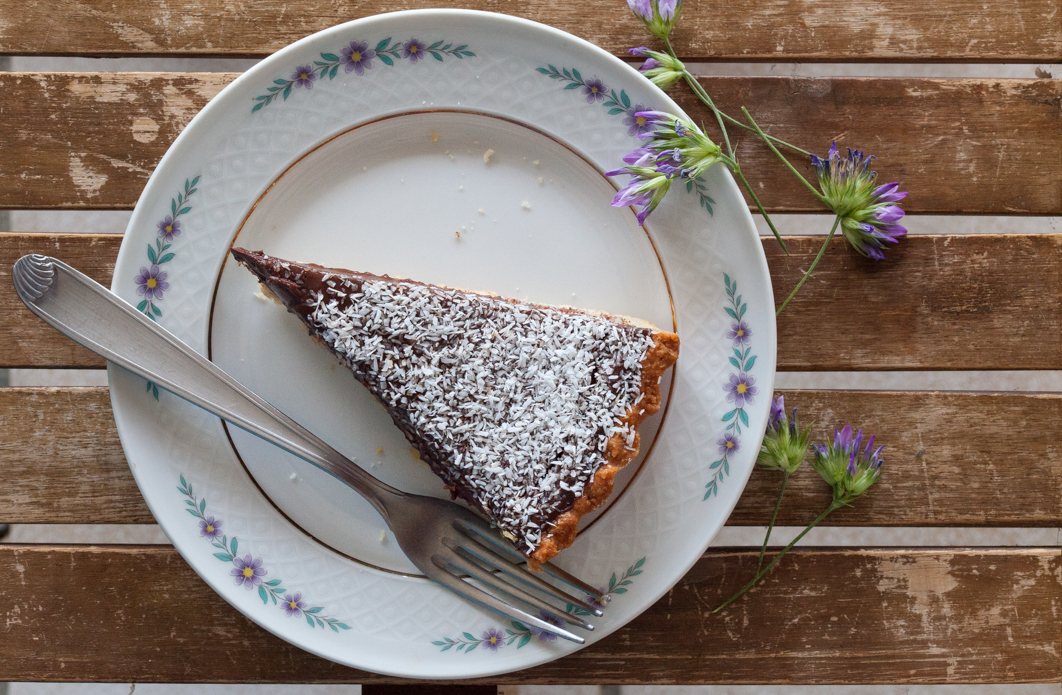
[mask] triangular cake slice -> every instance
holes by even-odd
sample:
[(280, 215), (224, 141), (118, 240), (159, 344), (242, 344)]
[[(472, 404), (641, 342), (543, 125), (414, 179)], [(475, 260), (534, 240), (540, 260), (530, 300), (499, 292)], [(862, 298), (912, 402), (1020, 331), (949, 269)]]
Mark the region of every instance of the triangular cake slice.
[(660, 379), (678, 356), (678, 336), (640, 320), (565, 307), (540, 305), (492, 295), (376, 275), (292, 262), (235, 247), (232, 256), (257, 275), (263, 287), (305, 323), (311, 335), (327, 347), (386, 408), (396, 424), (450, 492), (486, 514), (537, 566), (573, 543), (580, 518), (603, 504), (612, 492), (614, 475), (636, 456), (639, 445), (638, 425), (660, 407)]

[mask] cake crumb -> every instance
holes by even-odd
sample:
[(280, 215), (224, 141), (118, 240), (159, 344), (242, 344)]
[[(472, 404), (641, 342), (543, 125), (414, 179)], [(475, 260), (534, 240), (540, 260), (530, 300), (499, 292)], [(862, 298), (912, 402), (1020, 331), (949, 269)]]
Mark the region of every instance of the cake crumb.
[(543, 177), (538, 177), (538, 182), (540, 185), (544, 185)]
[(461, 235), (460, 231), (455, 231), (455, 237), (459, 239), (461, 236)]
[(478, 211), (478, 212), (481, 216), (484, 215), (485, 215), (485, 211), (483, 208), (479, 208)]
[(459, 185), (459, 191), (463, 191), (464, 190), (463, 185)]
[(450, 154), (448, 155), (450, 160), (453, 161), (455, 160), (455, 158), (453, 154)]
[(431, 136), (431, 141), (432, 143), (436, 143), (438, 141), (439, 137), (437, 131), (432, 131)]
[(477, 144), (478, 146), (479, 142), (480, 141), (473, 141), (473, 144)]
[(384, 449), (381, 447), (380, 447), (376, 449), (376, 454), (381, 455), (385, 454), (384, 453)]
[(491, 156), (496, 152), (492, 149), (487, 149), (483, 156), (484, 163), (489, 163)]
[(297, 474), (294, 472), (292, 472), (289, 477), (289, 480), (295, 482), (297, 481)]
[(522, 205), (520, 206), (525, 210), (529, 210), (531, 209), (531, 205), (529, 201), (523, 201)]
[(268, 302), (271, 300), (266, 296), (264, 295), (260, 289), (254, 293), (254, 297), (264, 302)]
[(539, 166), (540, 162), (539, 160), (533, 160), (532, 162), (533, 166)]

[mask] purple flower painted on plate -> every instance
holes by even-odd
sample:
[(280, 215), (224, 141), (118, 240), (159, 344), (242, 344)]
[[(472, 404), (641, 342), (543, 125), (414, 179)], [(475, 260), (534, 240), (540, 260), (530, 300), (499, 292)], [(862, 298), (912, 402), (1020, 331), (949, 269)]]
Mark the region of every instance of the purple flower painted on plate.
[(222, 528), (222, 521), (211, 516), (203, 520), (199, 520), (200, 532), (201, 536), (213, 541), (222, 535), (221, 526)]
[(503, 646), (504, 634), (501, 630), (492, 627), (482, 634), (482, 645), (495, 653), (499, 647)]
[(727, 338), (733, 340), (734, 347), (749, 343), (752, 332), (746, 321), (732, 322), (731, 330), (727, 334)]
[(306, 605), (302, 598), (301, 593), (296, 593), (293, 597), (290, 593), (285, 595), (282, 606), (285, 611), (287, 616), (300, 616), (305, 609)]
[(356, 41), (351, 41), (350, 45), (342, 49), (341, 63), (345, 65), (345, 72), (355, 71), (358, 75), (362, 75), (364, 71), (373, 67), (373, 63), (372, 59), (376, 56), (376, 52), (368, 47), (367, 42), (360, 42)]
[(751, 404), (758, 390), (754, 385), (755, 378), (745, 372), (741, 372), (737, 375), (731, 374), (729, 377), (729, 383), (724, 385), (724, 390), (728, 391), (727, 401), (734, 402), (737, 408), (742, 408), (746, 402)]
[(135, 281), (138, 286), (137, 293), (149, 300), (154, 299), (162, 299), (163, 295), (163, 291), (169, 289), (169, 284), (165, 281), (168, 275), (166, 272), (160, 270), (158, 265), (153, 264), (150, 268), (141, 267), (140, 274), (136, 276)]
[(236, 557), (232, 560), (235, 567), (230, 573), (235, 579), (235, 584), (245, 586), (246, 589), (250, 590), (255, 586), (261, 585), (262, 581), (261, 577), (267, 574), (267, 570), (262, 567), (262, 562), (261, 558), (253, 558), (249, 553), (243, 558)]
[(719, 452), (724, 458), (728, 458), (740, 449), (739, 442), (739, 438), (732, 432), (726, 432), (723, 438), (718, 440)]
[(158, 230), (158, 236), (168, 242), (173, 241), (174, 237), (181, 235), (180, 229), (181, 223), (168, 215), (161, 221), (157, 224)]
[(607, 589), (604, 587), (598, 587), (598, 590), (602, 596), (602, 598), (598, 598), (594, 596), (587, 594), (584, 600), (588, 605), (601, 609), (605, 607), (608, 603), (607, 596)]
[(307, 64), (308, 65), (298, 66), (291, 76), (297, 87), (305, 87), (309, 89), (313, 87), (313, 82), (318, 78), (311, 65)]
[[(537, 627), (531, 627), (530, 632), (534, 635), (538, 636), (539, 642), (555, 642), (558, 636), (554, 633)], [(545, 610), (540, 610), (540, 618), (546, 622), (559, 627), (563, 625), (564, 621), (558, 616)]]
[(582, 93), (587, 96), (587, 103), (593, 103), (596, 101), (602, 101), (607, 91), (607, 87), (603, 84), (601, 80), (596, 77), (586, 81), (582, 89)]
[(640, 104), (638, 104), (626, 111), (627, 115), (623, 122), (625, 125), (629, 126), (628, 133), (633, 136), (648, 132), (653, 127), (649, 123), (649, 119), (638, 114), (641, 112), (653, 110)]
[(402, 45), (402, 58), (408, 58), (412, 64), (425, 57), (427, 45), (415, 38), (412, 38)]

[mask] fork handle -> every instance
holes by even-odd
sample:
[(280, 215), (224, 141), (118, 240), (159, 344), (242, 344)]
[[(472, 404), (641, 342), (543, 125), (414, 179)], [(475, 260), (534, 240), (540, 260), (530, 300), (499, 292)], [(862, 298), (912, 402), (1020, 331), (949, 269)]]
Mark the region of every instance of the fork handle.
[(98, 283), (66, 264), (54, 258), (34, 254), (24, 256), (15, 263), (12, 275), (17, 293), (30, 310), (57, 330), (97, 354), (245, 430), (264, 439), (333, 475), (363, 495), (390, 524), (384, 495), (405, 496), (402, 492), (380, 481), (244, 386), (151, 319)]

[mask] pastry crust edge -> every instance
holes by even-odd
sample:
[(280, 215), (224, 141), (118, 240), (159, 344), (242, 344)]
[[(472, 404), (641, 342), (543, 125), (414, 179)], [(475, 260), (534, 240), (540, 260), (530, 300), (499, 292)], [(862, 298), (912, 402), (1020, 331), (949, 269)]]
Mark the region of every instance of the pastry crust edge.
[(543, 536), (535, 550), (529, 557), (529, 568), (536, 570), (574, 542), (581, 518), (600, 507), (612, 495), (615, 475), (637, 456), (640, 446), (640, 434), (637, 429), (645, 419), (659, 411), (661, 404), (660, 381), (665, 371), (675, 363), (678, 357), (679, 339), (675, 333), (657, 330), (653, 334), (654, 345), (650, 347), (642, 361), (641, 382), (642, 401), (630, 408), (627, 414), (620, 422), (628, 425), (635, 430), (633, 450), (627, 448), (623, 434), (614, 433), (606, 445), (605, 462), (598, 468), (583, 495), (576, 499), (571, 509), (565, 512), (558, 517), (549, 533)]

